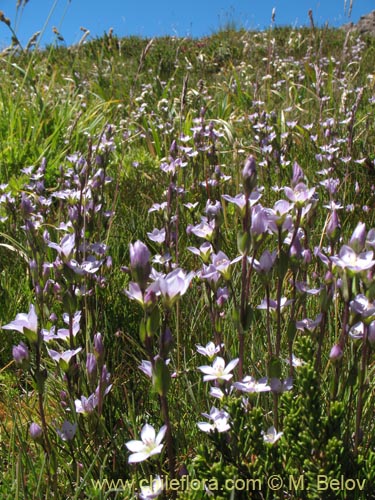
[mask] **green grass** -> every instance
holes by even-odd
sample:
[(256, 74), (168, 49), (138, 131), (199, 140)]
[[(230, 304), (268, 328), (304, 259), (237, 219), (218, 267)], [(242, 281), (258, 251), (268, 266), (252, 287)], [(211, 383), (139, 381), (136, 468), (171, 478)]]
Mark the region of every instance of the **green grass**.
[[(147, 212), (153, 203), (164, 202), (170, 181), (158, 166), (169, 157), (172, 141), (191, 133), (204, 108), (204, 125), (221, 132), (212, 155), (205, 149), (187, 160), (188, 166), (179, 170), (173, 182), (187, 190), (183, 198), (173, 198), (173, 213), (179, 216), (178, 235), (179, 265), (185, 269), (198, 269), (198, 260), (186, 248), (203, 242), (185, 232), (189, 224), (198, 224), (207, 200), (240, 193), (241, 173), (246, 155), (253, 154), (259, 162), (258, 183), (265, 186), (262, 205), (272, 207), (281, 194), (270, 187), (289, 185), (294, 161), (298, 161), (312, 187), (323, 178), (317, 171), (330, 166), (340, 181), (337, 197), (343, 205), (356, 204), (354, 212), (340, 212), (343, 241), (347, 242), (359, 219), (369, 228), (374, 224), (373, 186), (375, 182), (373, 105), (368, 101), (374, 95), (375, 81), (371, 76), (375, 41), (366, 38), (356, 61), (356, 35), (346, 38), (342, 31), (278, 28), (265, 32), (224, 30), (200, 40), (165, 37), (151, 41), (135, 37), (122, 39), (110, 34), (72, 48), (51, 46), (43, 50), (4, 52), (0, 57), (0, 183), (8, 183), (18, 201), (27, 179), (20, 169), (47, 161), (46, 182), (50, 194), (57, 189), (61, 167), (68, 168), (66, 156), (78, 151), (95, 158), (94, 149), (109, 125), (112, 129), (116, 148), (108, 157), (105, 169), (114, 182), (101, 193), (104, 206), (116, 212), (109, 226), (101, 220), (90, 227), (90, 237), (107, 242), (114, 265), (105, 272), (106, 288), (96, 287), (94, 296), (76, 302), (89, 311), (85, 317), (85, 345), (91, 347), (93, 334), (100, 331), (105, 338), (106, 362), (114, 383), (101, 416), (81, 417), (70, 411), (78, 423), (77, 447), (59, 440), (55, 431), (67, 414), (60, 405), (60, 391), (65, 387), (60, 372), (50, 360), (43, 361), (50, 375), (47, 380), (48, 424), (53, 444), (63, 460), (50, 464), (42, 448), (28, 436), (29, 423), (40, 418), (35, 389), (21, 369), (10, 363), (13, 347), (23, 336), (0, 330), (0, 458), (4, 468), (0, 484), (0, 498), (126, 498), (119, 493), (95, 493), (91, 479), (137, 479), (168, 470), (168, 461), (142, 464), (136, 469), (128, 464), (127, 440), (138, 439), (141, 426), (147, 421), (159, 429), (162, 418), (158, 397), (150, 388), (150, 381), (136, 367), (149, 355), (139, 339), (139, 325), (143, 317), (141, 309), (124, 296), (130, 277), (119, 269), (129, 264), (129, 244), (139, 239), (148, 243), (153, 255), (160, 250), (157, 244), (147, 241), (147, 233), (164, 225), (163, 215)], [(280, 453), (264, 447), (262, 439), (244, 432), (251, 423), (258, 429), (262, 418), (254, 407), (262, 408), (264, 426), (272, 424), (273, 398), (256, 395), (245, 418), (236, 401), (229, 402), (244, 449), (254, 450), (249, 456), (241, 455), (241, 444), (226, 443), (215, 436), (211, 441), (195, 425), (213, 404), (197, 367), (206, 363), (196, 352), (196, 344), (205, 345), (213, 337), (212, 294), (202, 280), (192, 286), (175, 311), (167, 314), (175, 340), (170, 354), (172, 371), (177, 371), (168, 395), (177, 460), (176, 471), (187, 467), (191, 475), (222, 478), (236, 470), (248, 478), (288, 466), (294, 475), (301, 471), (354, 474), (356, 465), (370, 483), (373, 457), (373, 352), (368, 367), (364, 404), (365, 441), (359, 457), (342, 450), (335, 439), (350, 443), (355, 415), (346, 416), (336, 399), (349, 408), (359, 387), (350, 380), (360, 363), (360, 350), (354, 345), (343, 361), (343, 375), (332, 401), (334, 369), (327, 356), (342, 327), (342, 301), (332, 306), (323, 349), (323, 367), (320, 379), (307, 367), (297, 385), (298, 397), (284, 396), (280, 403), (287, 433), (310, 431), (295, 443), (280, 446)], [(14, 248), (0, 247), (0, 324), (8, 324), (20, 311), (26, 311), (34, 296), (32, 277), (18, 249), (24, 249), (29, 260), (34, 256), (18, 207), (2, 225), (0, 241)], [(255, 308), (264, 297), (263, 282), (254, 272), (249, 303), (252, 322), (245, 340), (245, 372), (260, 379), (270, 368), (272, 360), (267, 358), (266, 316)], [(239, 354), (233, 298), (240, 302), (241, 278), (238, 263), (232, 279), (234, 295), (219, 322), (228, 360)], [(317, 259), (312, 268), (302, 265), (278, 276), (276, 269), (269, 283), (273, 298), (280, 278), (284, 296), (293, 293), (292, 279), (303, 279), (309, 269), (314, 286), (322, 282), (322, 265)], [(238, 255), (236, 239), (241, 220), (233, 206), (225, 202), (220, 240), (221, 249), (232, 259)], [(315, 219), (306, 224), (310, 248), (325, 241), (328, 194), (321, 188)], [(353, 144), (339, 143), (339, 157), (318, 163), (319, 147), (330, 140), (322, 123), (330, 118), (336, 120), (331, 132), (337, 138), (350, 136)], [(314, 317), (322, 310), (318, 299), (297, 297), (294, 318)], [(313, 360), (316, 339), (297, 334), (295, 346), (301, 358)], [(266, 131), (255, 124), (273, 125), (278, 157), (264, 150)], [(46, 217), (46, 228), (68, 217), (57, 201)], [(281, 324), (283, 358), (287, 357), (289, 316), (283, 313)], [(210, 186), (216, 164), (232, 180)], [(358, 460), (340, 469), (337, 457)], [(53, 259), (51, 250), (41, 249), (37, 257)], [(186, 202), (199, 204), (190, 214), (181, 205)], [(365, 163), (345, 163), (338, 158), (350, 156)], [(56, 303), (50, 307), (60, 315), (66, 306)], [(203, 137), (204, 146), (213, 147), (213, 137)], [(180, 498), (205, 498), (198, 495), (180, 493)], [(88, 380), (77, 387), (87, 395)], [(352, 124), (343, 122), (354, 109)], [(272, 321), (272, 338), (277, 334), (276, 321)], [(358, 87), (363, 86), (363, 97), (358, 101)], [(367, 292), (374, 285), (357, 285)], [(297, 459), (302, 452), (307, 463)], [(288, 375), (284, 364), (279, 371)], [(267, 249), (270, 238), (260, 248)], [(83, 356), (80, 369), (85, 372)]]

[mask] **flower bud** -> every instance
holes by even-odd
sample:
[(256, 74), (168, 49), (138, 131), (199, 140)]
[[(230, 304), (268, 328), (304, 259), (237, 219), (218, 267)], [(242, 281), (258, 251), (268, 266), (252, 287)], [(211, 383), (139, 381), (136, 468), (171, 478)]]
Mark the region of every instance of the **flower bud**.
[(297, 162), (294, 162), (292, 169), (292, 179), (291, 183), (292, 187), (295, 187), (299, 182), (303, 182), (304, 178), (304, 174), (303, 171)]
[(42, 435), (43, 432), (41, 427), (36, 423), (33, 422), (30, 426), (29, 428), (29, 432), (32, 439), (36, 441), (40, 439)]
[(331, 349), (329, 357), (332, 362), (338, 362), (343, 356), (343, 351), (340, 345), (339, 344), (335, 344)]
[(331, 242), (331, 243), (335, 243), (338, 239), (340, 235), (340, 230), (341, 228), (339, 218), (336, 210), (335, 209), (332, 213), (326, 229), (327, 235)]
[(151, 255), (146, 245), (138, 240), (134, 244), (130, 244), (130, 266), (133, 279), (139, 284), (140, 288), (144, 291), (146, 287), (148, 278), (151, 271), (150, 257)]
[(372, 347), (373, 346), (375, 345), (375, 321), (373, 321), (369, 324), (368, 329), (368, 340)]
[(29, 351), (27, 345), (23, 342), (21, 341), (19, 345), (15, 346), (13, 346), (12, 353), (15, 362), (19, 365), (23, 364), (24, 361), (28, 361), (29, 357)]
[(247, 159), (244, 166), (242, 173), (243, 183), (245, 194), (249, 196), (253, 190), (256, 186), (257, 182), (257, 174), (255, 158), (251, 154)]
[(95, 355), (92, 353), (87, 353), (86, 366), (87, 371), (90, 382), (92, 382), (95, 380), (97, 373), (97, 363)]
[(96, 353), (98, 357), (102, 356), (104, 353), (104, 348), (101, 332), (100, 334), (99, 332), (94, 335), (94, 348)]
[(351, 237), (349, 242), (349, 246), (357, 253), (363, 252), (362, 251), (365, 245), (366, 239), (366, 227), (364, 223), (360, 222), (359, 222), (356, 227)]

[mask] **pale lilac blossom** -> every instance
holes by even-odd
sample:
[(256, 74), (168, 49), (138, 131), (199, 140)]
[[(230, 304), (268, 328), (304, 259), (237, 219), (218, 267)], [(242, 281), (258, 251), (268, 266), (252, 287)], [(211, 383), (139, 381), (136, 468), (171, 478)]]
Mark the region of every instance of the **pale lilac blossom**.
[(139, 498), (142, 500), (151, 500), (155, 499), (161, 495), (163, 491), (163, 482), (160, 476), (156, 476), (152, 481), (150, 485), (141, 485), (140, 488)]
[(220, 410), (214, 407), (212, 407), (209, 414), (205, 413), (201, 415), (212, 421), (212, 423), (204, 422), (198, 422), (197, 425), (202, 432), (210, 433), (216, 431), (219, 433), (226, 432), (230, 430), (230, 426), (229, 421), (230, 417), (229, 413), (224, 410)]
[(208, 357), (210, 359), (212, 359), (224, 346), (224, 344), (222, 343), (216, 346), (212, 341), (211, 341), (207, 343), (205, 347), (204, 347), (200, 345), (196, 345), (197, 351), (198, 353)]
[(77, 428), (77, 424), (75, 423), (73, 424), (68, 421), (64, 421), (61, 428), (56, 430), (60, 438), (64, 441), (72, 441), (76, 433)]
[(23, 334), (25, 329), (29, 330), (34, 333), (37, 333), (38, 325), (38, 321), (34, 305), (31, 304), (29, 308), (29, 313), (21, 313), (17, 314), (15, 320), (8, 324), (2, 326), (2, 329), (15, 330)]
[(154, 427), (149, 424), (145, 424), (141, 431), (141, 440), (132, 440), (126, 443), (128, 450), (132, 452), (128, 459), (128, 463), (137, 463), (146, 460), (150, 457), (161, 453), (163, 446), (161, 443), (165, 435), (167, 428), (166, 424), (162, 426), (157, 435), (156, 434)]
[(283, 433), (284, 432), (277, 432), (274, 426), (273, 426), (269, 428), (268, 429), (266, 432), (262, 431), (263, 439), (266, 443), (272, 444), (272, 445), (282, 437)]
[(230, 372), (236, 367), (239, 361), (239, 358), (234, 359), (227, 364), (229, 365), (225, 365), (225, 360), (221, 357), (217, 357), (214, 361), (212, 366), (203, 365), (197, 368), (204, 374), (203, 381), (212, 381), (216, 380), (223, 381), (228, 381), (234, 376)]
[(247, 393), (254, 393), (267, 392), (271, 390), (271, 388), (266, 377), (262, 378), (257, 381), (254, 377), (250, 376), (245, 376), (241, 382), (236, 382), (232, 385), (238, 390)]

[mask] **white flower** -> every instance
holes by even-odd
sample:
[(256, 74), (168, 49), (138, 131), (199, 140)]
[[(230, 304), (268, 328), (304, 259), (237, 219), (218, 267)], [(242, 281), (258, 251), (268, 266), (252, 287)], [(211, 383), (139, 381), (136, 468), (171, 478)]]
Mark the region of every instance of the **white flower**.
[(162, 493), (163, 489), (163, 482), (160, 476), (156, 476), (151, 485), (144, 486), (140, 486), (141, 492), (140, 490), (139, 498), (142, 500), (151, 500), (157, 498)]
[(262, 431), (263, 438), (265, 442), (272, 444), (273, 444), (279, 439), (280, 439), (283, 434), (283, 432), (277, 432), (274, 426), (268, 428), (267, 432)]
[(207, 343), (205, 347), (204, 347), (200, 345), (196, 345), (197, 349), (197, 352), (208, 357), (209, 359), (213, 358), (215, 354), (217, 354), (224, 345), (223, 343), (216, 346), (215, 345), (215, 344), (211, 341)]
[(202, 431), (208, 433), (213, 432), (216, 430), (220, 433), (228, 431), (230, 428), (229, 421), (228, 423), (230, 417), (229, 413), (223, 410), (219, 410), (213, 406), (209, 414), (203, 413), (202, 415), (212, 421), (214, 422), (211, 424), (207, 422), (198, 422), (197, 425)]
[(235, 388), (243, 392), (249, 393), (253, 393), (266, 392), (271, 390), (271, 388), (267, 382), (267, 378), (263, 378), (258, 381), (254, 378), (250, 376), (246, 376), (241, 382), (237, 382), (233, 384)]
[(210, 396), (214, 397), (220, 400), (224, 398), (225, 394), (224, 393), (219, 387), (215, 387), (211, 386), (210, 389), (210, 393), (209, 391)]
[(212, 366), (202, 366), (197, 368), (206, 375), (203, 378), (204, 381), (219, 380), (224, 380), (229, 381), (234, 375), (230, 373), (235, 367), (239, 363), (239, 359), (237, 358), (229, 362), (227, 366), (225, 366), (225, 362), (223, 358), (217, 357), (214, 361)]
[(155, 429), (149, 424), (145, 424), (141, 431), (141, 440), (132, 440), (126, 443), (126, 447), (133, 453), (129, 456), (128, 463), (135, 463), (143, 461), (147, 459), (151, 456), (158, 454), (162, 451), (163, 445), (160, 443), (163, 439), (167, 429), (166, 425), (162, 426), (156, 437)]

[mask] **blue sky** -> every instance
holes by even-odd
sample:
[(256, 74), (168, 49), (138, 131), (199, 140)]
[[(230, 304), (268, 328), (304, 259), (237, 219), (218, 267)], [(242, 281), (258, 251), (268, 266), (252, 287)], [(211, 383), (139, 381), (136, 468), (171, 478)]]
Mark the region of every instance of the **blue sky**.
[[(53, 42), (52, 27), (57, 27), (68, 45), (77, 43), (82, 35), (81, 25), (89, 30), (91, 38), (101, 36), (112, 27), (116, 35), (121, 36), (138, 35), (147, 38), (162, 35), (169, 35), (198, 37), (211, 34), (230, 22), (234, 22), (236, 26), (252, 29), (262, 29), (269, 26), (272, 9), (276, 8), (276, 24), (297, 26), (309, 24), (307, 10), (312, 9), (316, 24), (321, 25), (328, 21), (330, 26), (338, 26), (349, 21), (344, 10), (345, 0), (195, 0), (35, 0), (29, 0), (24, 9), (19, 11), (16, 18), (16, 0), (0, 0), (0, 8), (11, 21), (21, 42), (25, 44), (31, 35), (45, 26), (43, 43)], [(356, 22), (360, 16), (375, 9), (375, 0), (354, 0), (351, 20)], [(10, 32), (2, 22), (0, 28), (0, 48), (7, 46), (10, 41)], [(45, 24), (51, 11), (50, 21)], [(348, 7), (351, 0), (347, 0)]]

